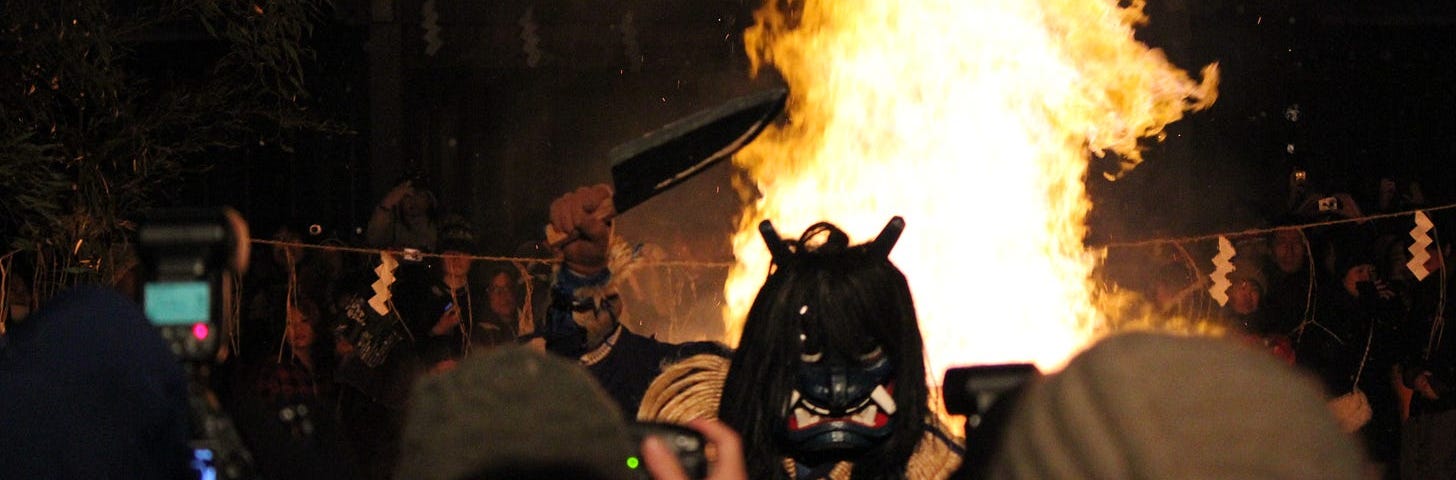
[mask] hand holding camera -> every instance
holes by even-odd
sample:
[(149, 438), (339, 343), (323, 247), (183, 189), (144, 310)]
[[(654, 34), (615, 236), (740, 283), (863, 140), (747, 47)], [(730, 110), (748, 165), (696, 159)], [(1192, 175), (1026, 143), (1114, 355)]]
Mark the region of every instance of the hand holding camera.
[(685, 480), (692, 479), (715, 480), (746, 480), (748, 476), (740, 438), (730, 427), (720, 421), (699, 419), (690, 423), (688, 428), (659, 424), (639, 424), (641, 455), (651, 479), (660, 480)]

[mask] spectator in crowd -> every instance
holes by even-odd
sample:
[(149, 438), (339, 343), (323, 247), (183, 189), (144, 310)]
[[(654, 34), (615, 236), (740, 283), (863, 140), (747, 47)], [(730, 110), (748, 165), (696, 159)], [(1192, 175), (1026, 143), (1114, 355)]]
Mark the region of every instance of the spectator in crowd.
[(1370, 185), (1376, 191), (1370, 196), (1373, 200), (1368, 210), (1372, 213), (1386, 213), (1401, 212), (1425, 206), (1425, 197), (1420, 181), (1401, 179), (1394, 175), (1383, 175)]
[(438, 199), (419, 175), (410, 175), (395, 185), (380, 201), (370, 217), (365, 233), (365, 241), (370, 246), (393, 249), (410, 248), (433, 253), (437, 245), (440, 215)]
[(411, 386), (424, 376), (449, 370), (469, 351), (471, 344), (467, 328), (487, 302), (479, 298), (481, 282), (472, 279), (472, 261), (468, 256), (476, 251), (475, 231), (461, 220), (443, 222), (439, 229), (439, 246), (445, 254), (423, 256), (413, 259), (406, 255), (391, 256), (396, 262), (383, 311), (377, 310), (370, 299), (384, 297), (374, 289), (380, 275), (374, 271), (375, 265), (367, 265), (348, 275), (337, 308), (341, 316), (337, 333), (352, 352), (341, 360), (336, 374), (340, 388), (340, 409), (350, 442), (361, 462), (361, 474), (375, 478), (393, 472), (403, 415)]
[(333, 345), (320, 335), (326, 322), (318, 306), (309, 298), (288, 306), (287, 322), (282, 347), (235, 358), (244, 364), (237, 368), (231, 401), (228, 407), (262, 474), (271, 479), (356, 479), (355, 465), (338, 423), (333, 375), (334, 356), (331, 351)]
[(1247, 334), (1260, 335), (1270, 332), (1263, 316), (1261, 305), (1267, 282), (1261, 264), (1250, 256), (1241, 254), (1231, 262), (1235, 268), (1226, 275), (1230, 284), (1226, 292), (1227, 300), (1223, 308), (1224, 315), (1233, 327)]
[(1262, 302), (1267, 286), (1267, 280), (1263, 270), (1265, 263), (1262, 256), (1241, 253), (1231, 261), (1235, 268), (1227, 277), (1230, 283), (1227, 291), (1228, 301), (1222, 309), (1223, 317), (1233, 329), (1237, 336), (1269, 351), (1290, 364), (1295, 362), (1293, 343), (1285, 332), (1270, 323), (1269, 318), (1262, 308)]
[(283, 337), (290, 308), (296, 308), (297, 304), (307, 302), (313, 305), (327, 305), (334, 296), (335, 280), (339, 274), (339, 265), (328, 252), (304, 247), (306, 242), (300, 228), (291, 222), (277, 227), (271, 239), (285, 244), (271, 246), (266, 255), (255, 255), (247, 277), (244, 282), (248, 302), (243, 313), (246, 328), (241, 332), (242, 348), (238, 354), (255, 358), (275, 356), (279, 349), (278, 339)]
[(524, 321), (528, 334), (532, 330), (529, 317), (523, 316), (522, 301), (524, 294), (524, 285), (515, 266), (511, 264), (497, 264), (487, 270), (486, 301), (489, 309), (475, 317), (472, 326), (471, 341), (475, 348), (487, 348), (512, 342), (519, 336)]
[(481, 478), (543, 478), (630, 479), (634, 477), (625, 459), (633, 454), (629, 432), (616, 407), (583, 370), (568, 361), (536, 353), (526, 348), (504, 348), (466, 361), (454, 370), (422, 380), (412, 394), (401, 440), (400, 459), (395, 477), (422, 480), (447, 480)]
[(1268, 288), (1263, 299), (1263, 308), (1269, 331), (1296, 337), (1303, 323), (1312, 316), (1315, 297), (1314, 292), (1316, 270), (1311, 265), (1311, 258), (1303, 231), (1295, 228), (1282, 228), (1274, 231), (1268, 235), (1270, 255), (1269, 265), (1264, 269), (1268, 283)]
[(1404, 318), (1403, 308), (1392, 289), (1375, 272), (1375, 263), (1370, 254), (1368, 237), (1352, 230), (1335, 237), (1333, 243), (1339, 250), (1333, 263), (1338, 282), (1321, 289), (1320, 311), (1310, 325), (1306, 326), (1297, 346), (1297, 361), (1321, 377), (1328, 394), (1336, 400), (1336, 408), (1351, 401), (1369, 405), (1368, 421), (1356, 422), (1371, 459), (1382, 467), (1383, 475), (1391, 476), (1396, 470), (1398, 456), (1400, 415), (1393, 374), (1395, 362), (1402, 356), (1401, 325)]
[[(422, 380), (413, 392), (403, 434), (400, 462), (395, 478), (421, 480), (465, 480), (478, 478), (620, 480), (644, 478), (643, 469), (662, 480), (687, 480), (675, 458), (660, 441), (650, 436), (640, 445), (633, 442), (631, 428), (612, 399), (577, 362), (518, 346), (506, 346), (464, 360), (457, 369)], [(717, 452), (709, 467), (708, 480), (745, 480), (740, 444), (733, 432), (720, 424), (695, 424)], [(647, 465), (638, 465), (628, 459), (642, 459)]]
[(24, 322), (13, 323), (0, 347), (0, 479), (185, 479), (198, 477), (188, 467), (190, 459), (187, 384), (180, 362), (134, 302), (106, 287), (85, 286), (72, 288), (48, 300)]
[[(372, 286), (379, 278), (373, 270), (377, 265), (367, 264), (347, 275), (342, 283), (337, 309), (343, 317), (339, 319), (339, 333), (351, 352), (340, 360), (335, 376), (339, 389), (339, 409), (347, 439), (359, 462), (360, 478), (385, 480), (393, 469), (397, 454), (399, 431), (410, 386), (428, 370), (418, 350), (416, 339), (427, 339), (428, 330), (439, 318), (438, 314), (430, 317), (424, 326), (418, 316), (402, 314), (405, 306), (394, 300), (384, 302), (385, 311), (377, 311), (370, 301), (377, 295)], [(402, 262), (394, 273), (396, 281), (388, 287), (392, 297), (421, 298), (423, 285), (428, 285), (429, 273), (422, 264)]]
[(425, 288), (401, 290), (420, 297), (406, 296), (395, 300), (406, 315), (420, 318), (414, 323), (427, 328), (427, 335), (415, 337), (428, 370), (434, 372), (449, 368), (470, 352), (471, 342), (469, 335), (477, 317), (483, 316), (484, 303), (478, 293), (480, 281), (472, 285), (473, 255), (476, 249), (475, 231), (462, 220), (445, 224), (440, 230), (441, 256), (429, 258), (426, 265), (433, 272), (426, 280)]
[(1452, 243), (1447, 242), (1429, 244), (1426, 251), (1430, 258), (1423, 265), (1430, 275), (1410, 286), (1411, 306), (1408, 317), (1408, 341), (1401, 367), (1404, 384), (1413, 391), (1409, 403), (1409, 418), (1402, 430), (1400, 471), (1403, 479), (1417, 479), (1456, 478), (1456, 338), (1456, 334), (1444, 335), (1445, 320), (1456, 313), (1456, 283), (1448, 277), (1451, 265)]
[(1369, 478), (1357, 442), (1341, 431), (1323, 404), (1319, 386), (1300, 372), (1240, 344), (1216, 338), (1177, 336), (1145, 332), (1121, 334), (1106, 338), (1071, 360), (1064, 369), (1030, 385), (1012, 409), (988, 478), (1049, 480), (1105, 478), (1188, 479), (1203, 478), (1359, 480)]

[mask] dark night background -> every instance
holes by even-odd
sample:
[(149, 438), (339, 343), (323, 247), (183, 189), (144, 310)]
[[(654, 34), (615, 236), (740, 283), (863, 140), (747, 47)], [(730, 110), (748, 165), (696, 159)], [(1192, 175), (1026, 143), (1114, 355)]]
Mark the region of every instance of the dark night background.
[(1420, 181), (1430, 205), (1450, 202), (1454, 172), (1445, 163), (1456, 156), (1456, 143), (1450, 136), (1456, 123), (1448, 108), (1456, 102), (1456, 65), (1448, 47), (1456, 38), (1456, 4), (1444, 2), (1302, 1), (1282, 2), (1214, 1), (1210, 2), (1152, 1), (1147, 10), (1152, 22), (1139, 33), (1147, 43), (1165, 49), (1174, 63), (1190, 70), (1217, 60), (1223, 73), (1216, 106), (1170, 126), (1168, 141), (1151, 149), (1148, 161), (1115, 185), (1091, 180), (1095, 200), (1094, 237), (1129, 239), (1171, 234), (1201, 234), (1260, 227), (1282, 210), (1291, 171), (1307, 169), (1312, 188), (1325, 192), (1350, 192), (1358, 199), (1372, 198), (1381, 176)]
[[(323, 4), (307, 43), (317, 56), (303, 63), (308, 111), (348, 130), (320, 130), (294, 137), (291, 148), (254, 147), (228, 150), (205, 174), (160, 197), (170, 203), (236, 206), (254, 224), (254, 236), (267, 237), (278, 222), (316, 223), (347, 239), (363, 226), (380, 196), (407, 172), (423, 172), (432, 182), (446, 210), (463, 215), (479, 230), (480, 254), (511, 255), (521, 243), (539, 239), (550, 200), (577, 186), (609, 180), (607, 153), (612, 147), (694, 112), (772, 83), (771, 78), (750, 79), (740, 33), (751, 23), (758, 0), (509, 0), (336, 0)], [(1316, 192), (1347, 192), (1368, 201), (1381, 177), (1420, 181), (1430, 206), (1456, 199), (1456, 171), (1445, 166), (1456, 154), (1456, 116), (1449, 113), (1456, 102), (1456, 2), (1348, 0), (1322, 1), (1150, 0), (1138, 36), (1190, 73), (1217, 61), (1222, 74), (1217, 104), (1170, 126), (1164, 143), (1148, 142), (1145, 163), (1113, 183), (1100, 176), (1116, 159), (1095, 161), (1087, 184), (1094, 201), (1090, 244), (1235, 231), (1265, 226), (1283, 210), (1290, 172), (1304, 168)], [(725, 261), (732, 257), (726, 241), (738, 203), (726, 164), (624, 215), (618, 229), (630, 239), (668, 239), (687, 248), (671, 253), (673, 259)], [(151, 30), (133, 45), (128, 66), (158, 89), (208, 79), (226, 47), (194, 25), (182, 23)], [(148, 2), (118, 1), (111, 7), (129, 12)], [(438, 46), (425, 40), (430, 23), (438, 27)], [(30, 7), (23, 2), (0, 5), (15, 13)], [(13, 39), (28, 31), (12, 24)]]
[[(217, 170), (198, 194), (207, 203), (232, 203), (260, 221), (291, 218), (328, 224), (344, 231), (361, 224), (376, 199), (405, 171), (421, 170), (434, 180), (446, 205), (487, 232), (483, 250), (502, 253), (537, 234), (549, 199), (580, 184), (607, 180), (606, 152), (613, 146), (684, 115), (753, 89), (738, 34), (751, 22), (752, 1), (588, 1), (434, 2), (442, 44), (433, 56), (426, 53), (423, 0), (383, 1), (340, 0), (311, 39), (320, 59), (309, 80), (323, 107), (355, 128), (357, 135), (305, 143), (296, 153)], [(1290, 171), (1306, 168), (1315, 189), (1369, 194), (1381, 175), (1421, 180), (1431, 204), (1451, 198), (1453, 173), (1444, 163), (1456, 155), (1454, 99), (1456, 8), (1451, 2), (1301, 1), (1275, 2), (1154, 0), (1146, 8), (1151, 22), (1138, 30), (1142, 41), (1165, 50), (1174, 63), (1192, 72), (1208, 62), (1218, 62), (1223, 76), (1216, 106), (1171, 125), (1166, 142), (1149, 144), (1148, 161), (1117, 182), (1088, 179), (1095, 202), (1093, 242), (1207, 233), (1257, 227), (1281, 209)], [(693, 188), (685, 209), (707, 209), (711, 215), (651, 211), (685, 205), (682, 201), (648, 203), (640, 217), (707, 219), (709, 228), (727, 228), (735, 200), (728, 189)], [(182, 69), (195, 46), (181, 42), (157, 64)], [(535, 32), (539, 57), (529, 54), (527, 25)], [(701, 184), (726, 187), (727, 173)]]
[[(614, 146), (688, 114), (749, 91), (770, 80), (750, 80), (741, 35), (758, 1), (432, 1), (442, 43), (433, 55), (427, 54), (424, 0), (381, 1), (339, 0), (312, 39), (319, 60), (309, 79), (323, 109), (352, 126), (358, 134), (303, 142), (293, 155), (270, 155), (217, 169), (193, 193), (199, 202), (235, 204), (262, 229), (275, 221), (318, 222), (345, 234), (364, 223), (376, 200), (406, 171), (422, 171), (432, 178), (446, 208), (467, 217), (480, 231), (482, 254), (511, 255), (520, 243), (539, 238), (549, 200), (577, 186), (609, 180), (607, 152)], [(1445, 166), (1456, 154), (1456, 117), (1449, 112), (1456, 99), (1456, 2), (1304, 1), (1279, 2), (1152, 0), (1145, 9), (1151, 21), (1137, 31), (1141, 41), (1164, 50), (1175, 64), (1195, 74), (1205, 63), (1218, 62), (1222, 75), (1217, 104), (1170, 126), (1165, 142), (1148, 144), (1146, 162), (1114, 183), (1100, 177), (1115, 161), (1095, 162), (1087, 185), (1095, 203), (1088, 242), (1099, 244), (1263, 228), (1284, 209), (1290, 172), (1307, 169), (1312, 189), (1370, 198), (1381, 176), (1420, 180), (1430, 205), (1449, 204), (1456, 189), (1456, 171)], [(625, 215), (618, 229), (627, 238), (677, 244), (674, 260), (726, 261), (732, 257), (726, 240), (738, 205), (726, 164)], [(712, 317), (724, 271), (711, 269), (696, 288), (702, 301), (687, 307)], [(712, 331), (672, 332), (658, 330), (671, 340), (716, 334)], [(184, 65), (188, 57), (169, 54), (159, 65)], [(181, 43), (169, 53), (196, 48)]]

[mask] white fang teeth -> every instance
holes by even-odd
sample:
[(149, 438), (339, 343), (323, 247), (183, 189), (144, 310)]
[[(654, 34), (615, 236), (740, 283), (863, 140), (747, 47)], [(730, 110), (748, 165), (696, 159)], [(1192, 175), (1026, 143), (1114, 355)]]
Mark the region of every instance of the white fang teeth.
[(879, 410), (875, 404), (868, 405), (853, 416), (854, 421), (869, 426), (875, 426), (875, 418)]
[(794, 413), (797, 424), (800, 428), (806, 427), (818, 422), (820, 417), (812, 414), (803, 408), (794, 408)]
[(893, 415), (897, 409), (895, 402), (892, 397), (882, 385), (878, 385), (871, 393), (871, 399), (888, 415)]

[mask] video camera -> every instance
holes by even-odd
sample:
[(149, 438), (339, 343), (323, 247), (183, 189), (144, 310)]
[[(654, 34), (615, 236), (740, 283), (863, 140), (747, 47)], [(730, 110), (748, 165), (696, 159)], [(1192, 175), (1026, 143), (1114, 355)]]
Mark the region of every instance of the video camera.
[(946, 371), (942, 385), (942, 391), (947, 410), (951, 414), (966, 416), (966, 454), (961, 466), (952, 479), (983, 478), (987, 467), (996, 450), (1005, 425), (1016, 402), (1026, 386), (1042, 375), (1035, 365), (1024, 363), (1014, 363), (951, 368)]
[(138, 233), (141, 257), (147, 273), (142, 289), (143, 311), (182, 362), (189, 376), (188, 398), (193, 456), (191, 466), (201, 479), (245, 479), (254, 476), (252, 457), (209, 387), (209, 367), (218, 357), (219, 350), (226, 344), (227, 330), (222, 324), (225, 274), (230, 271), (240, 275), (247, 266), (249, 238), (247, 225), (239, 213), (229, 208), (162, 209), (152, 213), (141, 226)]

